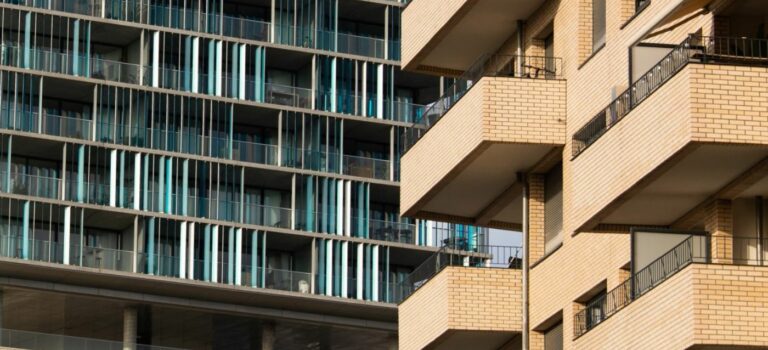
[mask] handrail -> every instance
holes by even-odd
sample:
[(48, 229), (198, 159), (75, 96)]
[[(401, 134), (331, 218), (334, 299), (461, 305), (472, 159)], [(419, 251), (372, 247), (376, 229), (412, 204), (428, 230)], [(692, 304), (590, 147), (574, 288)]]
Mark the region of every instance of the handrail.
[[(489, 268), (505, 268), (518, 269), (522, 268), (522, 248), (517, 246), (495, 246), (485, 245), (469, 247), (456, 247), (448, 245), (444, 245), (436, 252), (410, 273), (404, 282), (406, 288), (402, 288), (408, 291), (403, 300), (407, 299), (408, 296), (417, 290), (446, 267), (451, 266), (459, 266)], [(466, 249), (461, 251), (455, 248)]]
[(580, 337), (631, 303), (683, 269), (694, 262), (708, 262), (708, 251), (699, 246), (706, 241), (704, 236), (692, 235), (658, 258), (613, 289), (600, 297), (590, 302), (580, 311), (574, 315), (573, 331), (575, 340)]
[(726, 37), (707, 37), (691, 34), (655, 65), (595, 116), (592, 118), (573, 135), (572, 158), (576, 158), (611, 128), (679, 72), (690, 63), (694, 62), (707, 63), (722, 63), (742, 65), (768, 65), (768, 40), (762, 39)]
[(426, 107), (422, 118), (420, 127), (413, 127), (405, 130), (402, 137), (403, 146), (406, 152), (434, 125), (454, 106), (461, 100), (477, 81), (483, 77), (496, 77), (500, 76), (533, 79), (557, 79), (561, 77), (562, 69), (562, 59), (555, 57), (507, 55), (483, 55), (464, 72), (451, 86), (447, 88), (442, 96), (436, 101)]

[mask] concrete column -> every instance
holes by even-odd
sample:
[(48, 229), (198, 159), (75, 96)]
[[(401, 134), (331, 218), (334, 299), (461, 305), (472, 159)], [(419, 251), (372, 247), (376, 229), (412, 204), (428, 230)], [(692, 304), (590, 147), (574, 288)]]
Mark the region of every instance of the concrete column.
[(711, 241), (710, 245), (711, 249), (710, 254), (712, 263), (729, 264), (733, 264), (733, 233), (732, 208), (730, 200), (719, 199), (712, 202), (706, 209), (706, 214), (704, 222), (706, 231), (710, 233)]
[(123, 322), (123, 350), (132, 350), (136, 349), (137, 329), (137, 323), (138, 315), (137, 308), (133, 306), (129, 306), (124, 309)]
[(264, 322), (262, 326), (262, 335), (261, 340), (262, 338), (261, 350), (275, 350), (274, 346), (276, 338), (275, 333), (275, 324), (272, 322)]

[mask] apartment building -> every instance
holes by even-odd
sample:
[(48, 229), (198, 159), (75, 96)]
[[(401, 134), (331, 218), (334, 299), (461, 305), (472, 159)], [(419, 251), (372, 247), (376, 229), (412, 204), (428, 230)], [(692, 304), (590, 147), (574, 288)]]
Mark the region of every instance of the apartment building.
[[(404, 130), (400, 214), (410, 217), (523, 231), (525, 252), (518, 271), (478, 268), (465, 258), (454, 264), (438, 264), (434, 273), (400, 304), (400, 349), (438, 348), (513, 349), (752, 349), (768, 347), (766, 304), (766, 197), (768, 186), (768, 2), (755, 0), (590, 0), (461, 1), (413, 0), (403, 12), (402, 65), (409, 71), (457, 78), (425, 115), (425, 128)], [(427, 308), (442, 310), (432, 318), (422, 315)], [(506, 276), (519, 272), (519, 281)]]
[(400, 158), (405, 149), (399, 136), (411, 128), (420, 128), (427, 104), (436, 101), (451, 78), (400, 71), (402, 0), (0, 0), (0, 281), (0, 347), (27, 349), (391, 349), (397, 346), (397, 302), (412, 292), (406, 276), (445, 245), (459, 257), (489, 258), (477, 248), (487, 244), (488, 230), (477, 226), (406, 218), (399, 216)]

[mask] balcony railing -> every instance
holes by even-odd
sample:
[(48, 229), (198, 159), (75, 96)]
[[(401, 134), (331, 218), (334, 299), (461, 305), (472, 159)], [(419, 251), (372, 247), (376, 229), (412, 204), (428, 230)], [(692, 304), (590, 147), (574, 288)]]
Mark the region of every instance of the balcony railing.
[(574, 339), (578, 338), (607, 319), (681, 270), (693, 262), (704, 263), (710, 261), (706, 236), (692, 235), (682, 242), (619, 285), (604, 295), (590, 302), (580, 311), (574, 315)]
[(121, 350), (125, 349), (148, 350), (173, 350), (174, 348), (140, 344), (125, 344), (121, 342), (91, 338), (78, 337), (55, 334), (26, 331), (10, 329), (0, 329), (0, 347), (16, 349), (41, 350)]
[(484, 77), (510, 77), (532, 79), (560, 79), (562, 72), (562, 62), (560, 58), (510, 55), (493, 55), (489, 57), (484, 56), (470, 67), (462, 76), (456, 79), (453, 85), (446, 89), (444, 94), (436, 101), (426, 106), (425, 110), (421, 119), (422, 128), (408, 128), (403, 135), (403, 145), (407, 151), (435, 124), (454, 106), (458, 103), (477, 81)]
[(347, 175), (363, 177), (382, 180), (390, 180), (390, 162), (389, 160), (349, 155), (343, 155), (343, 173)]
[(293, 86), (282, 85), (273, 83), (265, 83), (265, 102), (292, 107), (305, 108), (311, 108), (312, 93), (312, 89)]
[(596, 141), (634, 109), (690, 63), (750, 65), (768, 66), (768, 39), (760, 39), (720, 37), (705, 37), (694, 35), (690, 35), (636, 81), (573, 135), (572, 157), (575, 158)]
[(402, 289), (409, 292), (404, 299), (417, 290), (446, 267), (451, 266), (459, 266), (489, 268), (501, 268), (522, 269), (522, 247), (514, 246), (502, 246), (476, 245), (478, 246), (469, 247), (468, 251), (460, 251), (448, 248), (450, 246), (444, 246), (415, 269), (411, 273), (407, 278)]

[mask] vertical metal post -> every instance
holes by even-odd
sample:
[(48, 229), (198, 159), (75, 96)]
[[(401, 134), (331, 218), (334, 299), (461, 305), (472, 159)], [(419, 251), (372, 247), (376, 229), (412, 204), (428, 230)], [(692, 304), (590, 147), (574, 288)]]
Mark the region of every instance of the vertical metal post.
[(755, 199), (756, 219), (757, 249), (758, 253), (757, 256), (759, 265), (763, 265), (764, 255), (763, 251), (764, 247), (763, 241), (764, 237), (764, 221), (763, 217), (764, 213), (763, 204), (763, 197), (758, 195)]
[(516, 54), (517, 58), (516, 63), (516, 77), (522, 77), (523, 73), (523, 65), (524, 67), (523, 58), (523, 49), (524, 41), (523, 34), (524, 22), (521, 20), (517, 20), (517, 49)]
[(522, 219), (523, 249), (522, 272), (522, 350), (529, 350), (529, 329), (528, 325), (529, 307), (528, 295), (529, 287), (529, 241), (529, 221), (528, 217), (529, 211), (529, 186), (527, 178), (524, 174), (518, 174), (518, 181), (523, 181), (523, 191), (522, 195), (523, 199), (522, 208), (523, 208)]

